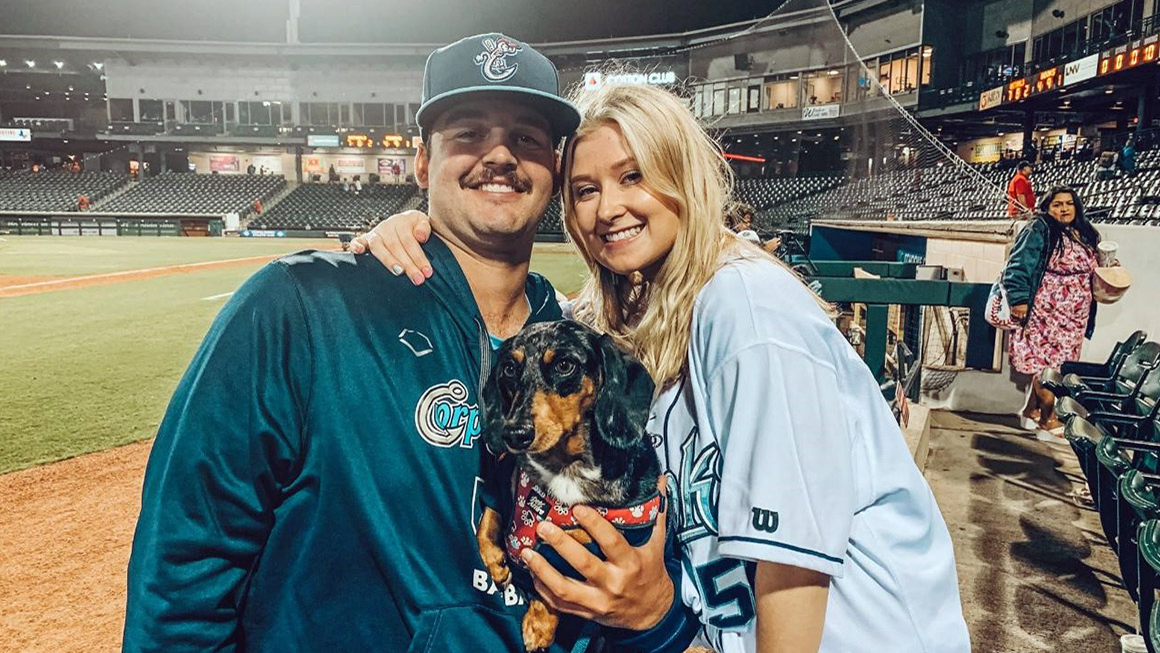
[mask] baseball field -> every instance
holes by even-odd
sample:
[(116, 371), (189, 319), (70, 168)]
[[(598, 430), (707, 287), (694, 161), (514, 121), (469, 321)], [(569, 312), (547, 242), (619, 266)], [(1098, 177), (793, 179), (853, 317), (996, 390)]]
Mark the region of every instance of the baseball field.
[[(308, 248), (335, 249), (337, 242), (272, 239), (197, 238), (6, 237), (0, 240), (0, 499), (0, 651), (118, 651), (124, 599), (124, 574), (149, 444), (173, 390), (211, 321), (238, 285), (261, 266), (280, 255)], [(587, 271), (568, 245), (538, 244), (531, 264), (566, 294), (578, 289)]]

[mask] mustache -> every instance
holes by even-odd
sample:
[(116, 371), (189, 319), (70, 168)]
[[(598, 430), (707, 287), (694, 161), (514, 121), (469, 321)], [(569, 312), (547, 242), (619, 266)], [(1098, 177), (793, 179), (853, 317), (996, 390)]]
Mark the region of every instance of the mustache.
[(531, 190), (532, 185), (531, 181), (521, 176), (514, 171), (504, 174), (495, 173), (490, 171), (485, 171), (475, 175), (467, 176), (461, 180), (461, 187), (470, 188), (475, 188), (482, 185), (490, 183), (503, 183), (510, 186), (517, 192), (525, 193)]

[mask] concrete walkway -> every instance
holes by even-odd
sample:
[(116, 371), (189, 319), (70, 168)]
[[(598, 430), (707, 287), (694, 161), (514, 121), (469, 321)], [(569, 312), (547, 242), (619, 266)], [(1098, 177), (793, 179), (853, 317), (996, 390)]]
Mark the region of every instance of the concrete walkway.
[(1096, 512), (1076, 505), (1068, 494), (1082, 480), (1072, 452), (1068, 446), (1049, 445), (1014, 427), (1014, 418), (941, 412), (932, 413), (931, 449), (925, 471), (953, 537), (964, 609), (971, 632), (974, 651), (982, 653), (1049, 651), (1056, 653), (1102, 653), (1120, 650), (1119, 636), (1135, 627), (1136, 608), (1121, 585), (1117, 559), (1105, 542)]

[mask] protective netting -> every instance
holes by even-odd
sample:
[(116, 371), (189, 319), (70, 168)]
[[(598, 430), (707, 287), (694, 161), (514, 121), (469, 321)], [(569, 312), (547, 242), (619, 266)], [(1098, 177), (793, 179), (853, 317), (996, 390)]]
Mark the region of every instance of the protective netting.
[[(970, 165), (953, 150), (957, 143), (928, 128), (913, 115), (920, 91), (931, 84), (933, 50), (900, 25), (898, 43), (910, 45), (891, 50), (878, 39), (876, 51), (863, 56), (854, 45), (861, 27), (857, 20), (844, 23), (827, 0), (789, 0), (764, 19), (704, 47), (739, 38), (756, 52), (766, 52), (761, 101), (767, 120), (740, 129), (728, 105), (723, 113), (707, 94), (694, 88), (691, 101), (709, 127), (718, 130), (726, 151), (751, 155), (756, 161), (739, 165), (738, 198), (755, 206), (755, 229), (766, 235), (781, 235), (784, 254), (806, 254), (802, 236), (817, 220), (956, 221), (997, 220), (1008, 218), (1009, 200), (1006, 191), (1014, 163)], [(904, 343), (921, 358), (923, 390), (934, 391), (946, 386), (964, 366), (967, 336), (966, 308), (892, 308), (889, 321), (892, 343)], [(910, 252), (896, 243), (883, 243), (898, 250), (879, 252), (886, 260), (924, 262), (921, 252)], [(901, 375), (907, 367), (895, 354), (886, 361), (894, 372)], [(776, 129), (777, 122), (793, 123), (793, 128)], [(850, 328), (858, 329), (856, 308)], [(779, 70), (780, 59), (793, 68)]]

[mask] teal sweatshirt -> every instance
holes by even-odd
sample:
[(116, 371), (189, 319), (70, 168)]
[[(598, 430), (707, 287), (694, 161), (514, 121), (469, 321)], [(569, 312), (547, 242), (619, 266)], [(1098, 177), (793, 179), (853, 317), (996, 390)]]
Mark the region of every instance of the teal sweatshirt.
[[(420, 287), (391, 275), (370, 256), (307, 251), (272, 262), (247, 281), (221, 311), (177, 388), (158, 433), (146, 470), (140, 515), (129, 565), (124, 651), (404, 652), (523, 651), (519, 626), (526, 600), (515, 590), (497, 590), (479, 559), (474, 530), (480, 516), (479, 490), (491, 464), (480, 436), (479, 390), (490, 366), (490, 340), (463, 273), (446, 245), (434, 236), (425, 249), (438, 273)], [(619, 632), (627, 650), (682, 650), (689, 623), (678, 601), (655, 635)], [(533, 273), (526, 284), (534, 321), (561, 319), (551, 284)], [(564, 621), (556, 650), (568, 645), (577, 624)]]

